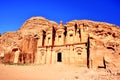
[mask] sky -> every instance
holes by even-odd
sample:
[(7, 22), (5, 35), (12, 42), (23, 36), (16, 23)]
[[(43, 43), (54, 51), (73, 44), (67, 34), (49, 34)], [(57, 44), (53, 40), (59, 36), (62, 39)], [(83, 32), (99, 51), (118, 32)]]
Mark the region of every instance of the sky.
[(0, 0), (0, 33), (3, 34), (4, 32), (15, 31), (19, 29), (25, 21), (31, 17), (36, 16), (41, 16), (46, 18), (50, 20), (52, 20), (58, 23), (62, 20), (65, 23), (72, 20), (83, 20), (83, 19), (96, 21), (112, 23), (113, 24), (120, 26), (120, 0)]

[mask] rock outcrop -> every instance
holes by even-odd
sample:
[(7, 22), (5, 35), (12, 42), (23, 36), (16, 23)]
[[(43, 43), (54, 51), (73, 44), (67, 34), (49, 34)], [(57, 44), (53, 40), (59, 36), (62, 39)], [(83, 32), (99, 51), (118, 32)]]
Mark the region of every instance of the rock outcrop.
[(25, 37), (21, 42), (22, 42), (20, 47), (21, 51), (20, 58), (19, 56), (20, 60), (20, 63), (34, 63), (35, 55), (35, 54), (37, 50), (37, 39), (34, 38), (30, 36), (29, 37)]
[[(53, 27), (57, 28), (58, 26), (58, 24), (56, 22), (52, 21), (50, 21), (42, 17), (33, 17), (25, 21), (25, 22), (18, 31), (14, 32), (7, 32), (1, 35), (0, 36), (0, 56), (1, 54), (3, 58), (2, 59), (3, 62), (7, 62), (16, 63), (16, 62), (21, 63), (34, 63), (36, 53), (37, 49), (37, 40), (41, 37), (40, 34), (41, 31), (44, 31), (51, 27)], [(119, 64), (120, 56), (120, 27), (115, 25), (103, 22), (96, 22), (88, 20), (72, 20), (74, 21), (67, 22), (65, 26), (69, 25), (70, 26), (80, 25), (83, 26), (84, 30), (88, 31), (89, 37), (89, 41), (90, 45), (89, 52), (90, 53), (89, 58), (89, 63), (90, 67), (97, 67), (95, 66), (108, 68), (115, 67), (120, 67), (120, 62)], [(16, 56), (15, 53), (19, 55), (18, 60), (13, 58)]]

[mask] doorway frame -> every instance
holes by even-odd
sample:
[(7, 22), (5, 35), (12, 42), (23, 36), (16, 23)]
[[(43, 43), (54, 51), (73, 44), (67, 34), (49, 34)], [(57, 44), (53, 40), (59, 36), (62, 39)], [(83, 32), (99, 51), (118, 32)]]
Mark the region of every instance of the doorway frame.
[(58, 52), (57, 55), (57, 62), (62, 62), (62, 52)]

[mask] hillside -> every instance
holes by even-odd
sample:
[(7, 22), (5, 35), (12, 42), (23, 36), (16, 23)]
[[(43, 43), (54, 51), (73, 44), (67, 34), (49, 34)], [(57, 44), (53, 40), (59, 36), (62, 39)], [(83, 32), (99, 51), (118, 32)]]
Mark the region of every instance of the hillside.
[[(90, 42), (90, 59), (88, 59), (92, 62), (90, 64), (95, 66), (101, 64), (103, 57), (106, 63), (107, 68), (120, 67), (120, 63), (118, 62), (120, 59), (120, 27), (115, 25), (103, 22), (98, 22), (87, 20), (74, 20), (69, 22), (68, 22), (63, 26), (65, 27), (66, 25), (73, 26), (76, 24), (79, 25), (83, 25), (86, 30), (88, 30)], [(34, 46), (36, 48), (37, 45), (36, 42), (33, 42), (37, 39), (40, 38), (40, 32), (44, 30), (44, 31), (51, 27), (53, 27), (53, 25), (56, 29), (58, 25), (56, 22), (48, 20), (42, 17), (33, 17), (27, 20), (23, 24), (20, 28), (20, 29), (15, 32), (7, 32), (1, 35), (0, 36), (0, 53), (1, 55), (5, 54), (4, 55), (9, 53), (11, 54), (13, 53), (11, 53), (14, 48), (18, 48), (23, 51), (27, 53), (29, 52), (29, 51), (34, 53), (35, 52), (34, 50), (36, 49), (28, 48), (24, 47), (27, 46)], [(28, 40), (31, 44), (27, 44)], [(6, 61), (6, 57), (4, 60)]]

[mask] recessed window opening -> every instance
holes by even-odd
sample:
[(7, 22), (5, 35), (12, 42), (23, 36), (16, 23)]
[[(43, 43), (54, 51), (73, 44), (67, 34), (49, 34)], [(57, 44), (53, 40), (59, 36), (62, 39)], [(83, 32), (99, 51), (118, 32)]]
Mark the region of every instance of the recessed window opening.
[(74, 36), (72, 35), (74, 34), (70, 34), (70, 37)]
[(48, 37), (48, 44), (50, 41), (50, 37)]
[(58, 38), (61, 38), (61, 35), (59, 35)]
[(48, 40), (50, 40), (50, 37), (48, 37)]
[(78, 55), (81, 55), (81, 53), (78, 53)]

